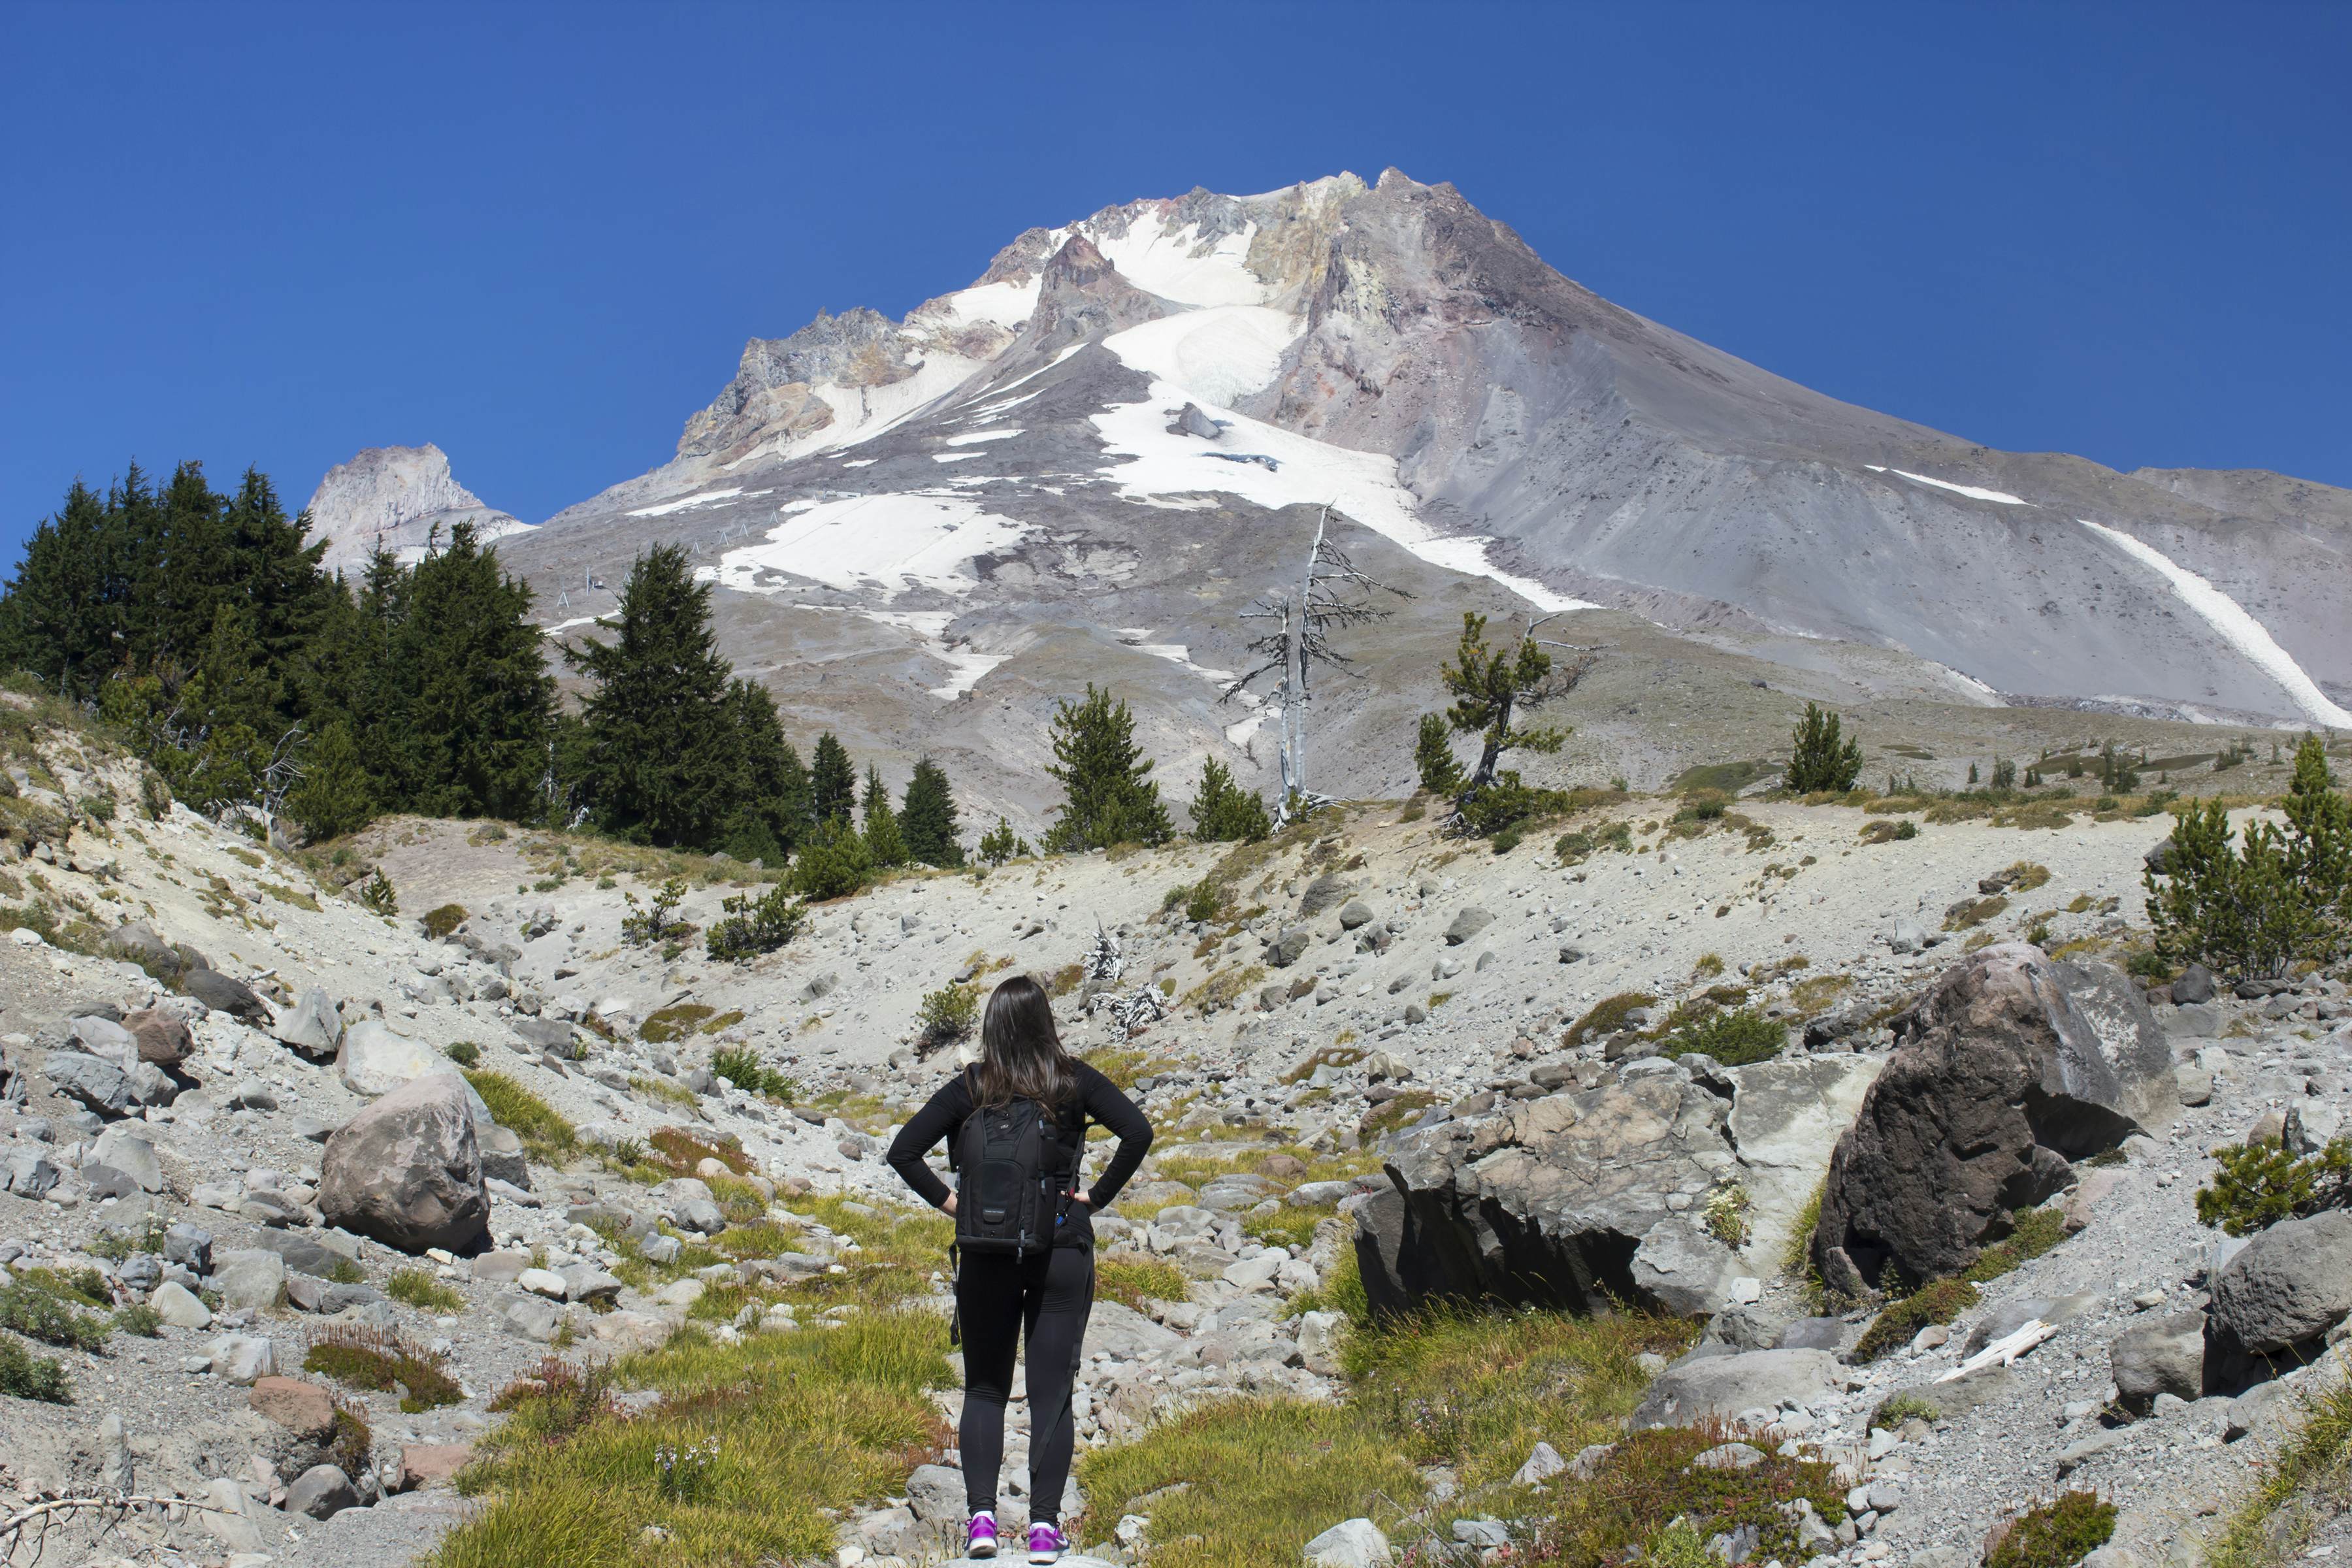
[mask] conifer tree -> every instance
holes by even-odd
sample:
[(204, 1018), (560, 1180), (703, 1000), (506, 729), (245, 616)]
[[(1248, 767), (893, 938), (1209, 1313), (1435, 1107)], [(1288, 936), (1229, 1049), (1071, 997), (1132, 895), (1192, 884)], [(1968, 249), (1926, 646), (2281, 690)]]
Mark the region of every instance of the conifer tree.
[(413, 673), (404, 722), (417, 773), (408, 806), (434, 815), (529, 819), (538, 815), (556, 686), (546, 667), (538, 629), (529, 617), (533, 594), (526, 584), (501, 572), (495, 552), (480, 548), (472, 524), (457, 525), (447, 548), (417, 565), (408, 585), (409, 608), (398, 638), (398, 658)]
[(1853, 789), (1864, 760), (1858, 742), (1841, 737), (1841, 717), (1809, 701), (1804, 714), (1793, 731), (1791, 757), (1784, 774), (1784, 786), (1793, 793), (1843, 792)]
[(707, 846), (731, 808), (730, 794), (742, 773), (726, 720), (730, 666), (718, 655), (709, 624), (710, 586), (694, 581), (684, 548), (663, 544), (638, 557), (623, 589), (614, 643), (587, 639), (564, 656), (594, 684), (584, 703), (588, 797), (606, 830), (622, 837), (663, 845)]
[(1414, 754), (1421, 788), (1449, 799), (1459, 794), (1465, 778), (1453, 751), (1449, 727), (1444, 715), (1430, 713), (1420, 716)]
[(856, 773), (846, 751), (829, 730), (819, 735), (814, 751), (811, 773), (812, 812), (814, 820), (820, 824), (836, 819), (848, 820), (856, 804)]
[(339, 837), (364, 826), (373, 816), (373, 787), (348, 725), (339, 721), (330, 724), (314, 743), (305, 760), (302, 777), (287, 800), (287, 814), (311, 840)]
[(1242, 789), (1234, 782), (1230, 771), (1214, 757), (1204, 758), (1202, 776), (1190, 809), (1194, 837), (1202, 841), (1257, 843), (1272, 833), (1272, 822), (1262, 799), (1255, 793)]
[(719, 831), (718, 847), (740, 858), (779, 864), (806, 837), (811, 827), (809, 777), (797, 754), (784, 736), (773, 696), (752, 682), (738, 678), (728, 688), (729, 723), (736, 738), (743, 769), (736, 804)]
[(1025, 840), (1018, 837), (1011, 828), (1006, 817), (1000, 816), (997, 825), (982, 836), (978, 847), (979, 858), (991, 866), (1000, 866), (1013, 858), (1028, 857), (1033, 851)]
[(1075, 852), (1123, 843), (1162, 844), (1172, 831), (1155, 783), (1148, 779), (1153, 764), (1142, 757), (1132, 737), (1133, 721), (1127, 703), (1089, 684), (1083, 702), (1060, 701), (1052, 722), (1055, 763), (1046, 772), (1064, 785), (1066, 799), (1058, 810), (1061, 819), (1048, 835), (1047, 848), (1059, 852)]
[(864, 834), (870, 858), (877, 868), (893, 868), (908, 865), (910, 856), (877, 767), (869, 763), (862, 807)]
[(898, 826), (911, 858), (936, 868), (951, 868), (964, 865), (964, 851), (958, 841), (959, 812), (946, 772), (929, 755), (919, 760), (903, 796)]

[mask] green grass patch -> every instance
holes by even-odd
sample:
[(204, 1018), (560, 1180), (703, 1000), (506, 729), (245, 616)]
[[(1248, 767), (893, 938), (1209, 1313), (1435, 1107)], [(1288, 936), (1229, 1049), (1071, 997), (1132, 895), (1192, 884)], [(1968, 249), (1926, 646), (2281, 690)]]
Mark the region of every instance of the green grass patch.
[(2116, 1506), (2086, 1490), (2072, 1490), (2051, 1501), (2037, 1503), (2020, 1514), (1985, 1559), (1986, 1568), (2070, 1568), (2111, 1539), (2117, 1512)]
[(1359, 1125), (1359, 1140), (1367, 1144), (1404, 1126), (1441, 1100), (1433, 1091), (1414, 1089), (1402, 1092), (1369, 1110)]
[(447, 1373), (444, 1359), (393, 1332), (336, 1324), (321, 1331), (304, 1356), (303, 1369), (351, 1386), (383, 1392), (404, 1390), (398, 1404), (403, 1412), (414, 1414), (462, 1402), (463, 1393), (457, 1381)]
[(517, 1134), (529, 1157), (542, 1163), (560, 1164), (578, 1152), (577, 1137), (571, 1122), (517, 1080), (494, 1069), (467, 1070), (464, 1076), (490, 1110), (494, 1121)]
[(1596, 1003), (1570, 1027), (1563, 1039), (1564, 1046), (1571, 1049), (1627, 1027), (1630, 1016), (1638, 1009), (1653, 1005), (1657, 999), (1646, 993), (1629, 992), (1612, 994)]
[(655, 1130), (647, 1138), (649, 1162), (670, 1171), (674, 1174), (693, 1175), (703, 1158), (714, 1159), (738, 1175), (751, 1173), (754, 1165), (751, 1158), (731, 1136), (724, 1142), (712, 1142), (681, 1127), (667, 1126)]
[(1869, 1363), (1907, 1343), (1920, 1330), (1932, 1324), (1949, 1323), (1979, 1302), (1979, 1293), (1976, 1284), (1958, 1278), (1931, 1282), (1913, 1295), (1887, 1306), (1873, 1321), (1851, 1352), (1857, 1363)]
[(385, 1284), (385, 1293), (394, 1300), (420, 1310), (443, 1314), (454, 1313), (462, 1310), (466, 1304), (465, 1298), (455, 1289), (421, 1268), (412, 1268), (394, 1270)]
[[(831, 1559), (836, 1510), (897, 1491), (908, 1470), (953, 1441), (926, 1393), (952, 1385), (945, 1319), (922, 1310), (859, 1312), (835, 1329), (751, 1335), (725, 1346), (689, 1330), (660, 1351), (624, 1358), (610, 1373), (614, 1386), (657, 1392), (662, 1402), (635, 1416), (617, 1413), (583, 1375), (551, 1386), (543, 1377), (503, 1400), (511, 1415), (459, 1478), (459, 1489), (481, 1507), (426, 1559), (422, 1568), (514, 1568), (515, 1563), (562, 1563), (568, 1568), (688, 1568)], [(713, 1454), (693, 1486), (666, 1485), (657, 1452), (701, 1449)]]
[(716, 1009), (702, 1004), (680, 1003), (659, 1010), (649, 1016), (639, 1027), (640, 1038), (652, 1043), (671, 1043), (690, 1033), (716, 1016)]
[(1959, 1277), (1975, 1285), (1991, 1282), (2054, 1248), (2067, 1236), (2063, 1213), (2045, 1207), (2018, 1212), (2011, 1235), (1983, 1248), (1976, 1260)]
[(798, 1094), (799, 1087), (794, 1078), (761, 1062), (757, 1053), (748, 1046), (720, 1048), (712, 1055), (711, 1072), (745, 1091), (759, 1094), (777, 1103), (790, 1105)]
[(429, 911), (420, 919), (420, 927), (430, 940), (440, 941), (453, 933), (468, 917), (468, 912), (461, 904), (448, 903)]
[(1189, 1299), (1190, 1282), (1178, 1268), (1162, 1260), (1130, 1258), (1103, 1258), (1097, 1263), (1097, 1292), (1140, 1311), (1149, 1299), (1179, 1303)]
[(1748, 1065), (1768, 1060), (1779, 1055), (1787, 1043), (1787, 1028), (1749, 1009), (1717, 1012), (1674, 1030), (1665, 1039), (1664, 1053), (1672, 1057), (1703, 1053), (1727, 1067)]
[(2206, 1568), (2269, 1568), (2300, 1556), (2320, 1521), (2333, 1510), (2294, 1507), (2303, 1500), (2340, 1498), (2352, 1483), (2352, 1381), (2336, 1379), (2326, 1386), (2299, 1394), (2300, 1422), (2272, 1464), (2231, 1513), (2205, 1552)]

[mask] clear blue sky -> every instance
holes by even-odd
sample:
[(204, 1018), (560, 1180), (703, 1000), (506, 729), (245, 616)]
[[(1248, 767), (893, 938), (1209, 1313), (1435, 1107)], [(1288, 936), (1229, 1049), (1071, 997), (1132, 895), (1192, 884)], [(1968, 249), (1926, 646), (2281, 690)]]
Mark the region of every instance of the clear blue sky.
[(0, 549), (6, 558), (71, 479), (201, 457), (220, 480), (258, 463), (299, 505), (325, 468), (367, 445), (437, 441), (483, 498), (533, 521), (667, 458), (682, 421), (729, 379), (745, 336), (787, 333), (821, 308), (905, 309), (971, 280), (1013, 234), (1141, 195), (1266, 189), (1344, 168), (1451, 181), (1564, 272), (1627, 307), (1836, 395), (2010, 448), (2072, 450), (2108, 464), (2263, 467), (2351, 486), (2352, 7), (2076, 5), (1151, 6), (37, 5), (0, 5)]

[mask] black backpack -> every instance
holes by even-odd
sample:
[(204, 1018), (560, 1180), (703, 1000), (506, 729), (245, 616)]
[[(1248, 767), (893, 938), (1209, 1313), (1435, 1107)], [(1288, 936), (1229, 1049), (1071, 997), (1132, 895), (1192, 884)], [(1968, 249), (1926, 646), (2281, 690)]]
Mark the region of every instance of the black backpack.
[(1034, 1100), (1015, 1099), (1003, 1105), (977, 1108), (961, 1123), (950, 1150), (950, 1166), (957, 1175), (956, 1247), (963, 1251), (1023, 1257), (1052, 1247), (1057, 1227), (1066, 1221), (1073, 1180), (1059, 1123)]

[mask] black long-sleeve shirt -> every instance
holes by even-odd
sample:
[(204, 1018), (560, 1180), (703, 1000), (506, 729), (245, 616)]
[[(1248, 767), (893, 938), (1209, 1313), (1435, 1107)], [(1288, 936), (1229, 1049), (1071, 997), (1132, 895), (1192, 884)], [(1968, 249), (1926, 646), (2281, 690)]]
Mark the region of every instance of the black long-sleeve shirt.
[[(1117, 1151), (1087, 1195), (1089, 1207), (1097, 1213), (1111, 1203), (1138, 1168), (1152, 1142), (1153, 1131), (1145, 1114), (1100, 1071), (1082, 1062), (1076, 1064), (1078, 1116), (1074, 1130), (1066, 1110), (1063, 1123), (1083, 1159), (1084, 1130), (1088, 1121), (1107, 1127), (1118, 1140)], [(935, 1208), (944, 1205), (950, 1189), (925, 1161), (929, 1152), (944, 1139), (952, 1139), (975, 1108), (965, 1073), (959, 1073), (937, 1092), (902, 1128), (887, 1151), (887, 1162), (918, 1194)]]

